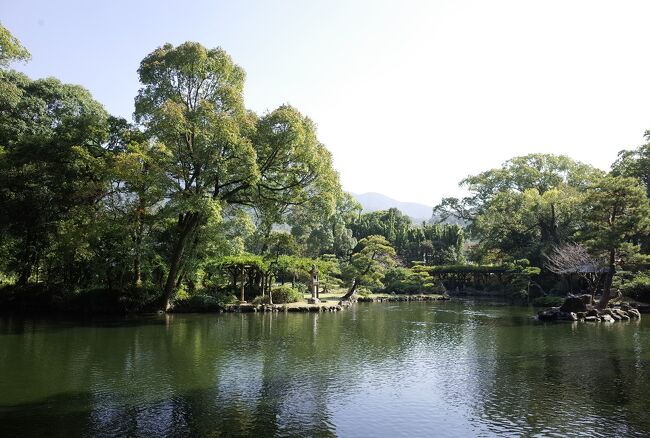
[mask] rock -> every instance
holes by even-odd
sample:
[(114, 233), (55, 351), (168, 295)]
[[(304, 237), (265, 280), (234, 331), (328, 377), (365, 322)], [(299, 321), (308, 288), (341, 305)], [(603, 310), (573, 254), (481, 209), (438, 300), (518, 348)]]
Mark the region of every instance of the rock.
[(580, 297), (571, 295), (566, 298), (564, 302), (560, 308), (560, 311), (565, 312), (585, 312), (587, 309), (587, 305)]
[(632, 319), (640, 319), (641, 317), (639, 310), (632, 308), (630, 308), (627, 312), (629, 317)]
[(592, 316), (599, 317), (599, 313), (600, 314), (598, 310), (592, 308), (587, 311), (586, 314), (587, 317)]
[(320, 299), (316, 298), (313, 298), (311, 297), (307, 299), (307, 302), (310, 304), (316, 304), (320, 303)]
[(589, 294), (583, 294), (578, 297), (583, 301), (583, 303), (587, 306), (589, 306), (593, 304), (593, 297)]
[(613, 308), (613, 312), (621, 318), (621, 320), (629, 320), (630, 318), (627, 312), (626, 311), (619, 308), (615, 308), (614, 310)]
[(608, 314), (604, 314), (603, 316), (602, 314), (601, 320), (604, 322), (614, 322), (615, 320), (612, 315)]
[(567, 321), (577, 321), (578, 319), (575, 313), (571, 312), (560, 312), (558, 316), (559, 321), (560, 320)]
[(552, 308), (545, 309), (539, 312), (538, 315), (538, 320), (543, 321), (557, 321), (559, 318), (560, 314), (560, 310), (556, 307), (552, 307)]
[(577, 312), (576, 314), (577, 318), (581, 320), (585, 318), (587, 315), (587, 313), (585, 312)]
[(586, 316), (585, 319), (586, 322), (595, 322), (599, 321), (599, 317), (597, 316)]

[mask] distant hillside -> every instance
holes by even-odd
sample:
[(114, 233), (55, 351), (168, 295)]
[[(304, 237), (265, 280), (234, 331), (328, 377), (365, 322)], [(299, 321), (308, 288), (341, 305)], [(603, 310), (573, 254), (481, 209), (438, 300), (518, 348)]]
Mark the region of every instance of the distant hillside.
[(397, 208), (403, 213), (411, 217), (414, 222), (429, 221), (432, 216), (432, 206), (413, 202), (404, 202), (393, 199), (380, 193), (369, 192), (362, 194), (352, 194), (363, 207), (363, 212), (369, 212), (381, 210), (386, 210), (390, 208)]

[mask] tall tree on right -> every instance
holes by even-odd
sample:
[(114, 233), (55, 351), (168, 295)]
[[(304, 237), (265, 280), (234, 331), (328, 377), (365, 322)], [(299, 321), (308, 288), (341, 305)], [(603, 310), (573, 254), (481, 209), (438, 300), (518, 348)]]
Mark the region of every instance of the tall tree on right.
[(632, 245), (637, 237), (648, 230), (650, 226), (650, 206), (644, 189), (635, 178), (608, 175), (599, 179), (591, 186), (587, 190), (584, 202), (584, 214), (585, 227), (582, 236), (588, 246), (593, 252), (605, 255), (607, 260), (607, 273), (605, 277), (603, 291), (599, 304), (599, 308), (605, 308), (610, 300), (612, 281), (620, 265), (625, 262), (624, 258), (638, 251), (638, 246)]

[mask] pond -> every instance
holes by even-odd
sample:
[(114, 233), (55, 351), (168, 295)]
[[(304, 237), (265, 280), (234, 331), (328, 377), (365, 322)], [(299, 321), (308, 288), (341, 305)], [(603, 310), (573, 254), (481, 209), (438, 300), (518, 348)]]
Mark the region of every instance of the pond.
[(342, 312), (318, 314), (284, 314), (166, 315), (117, 319), (71, 320), (0, 318), (0, 436), (305, 436), (404, 437), (429, 436), (649, 436), (650, 428), (650, 321), (544, 324), (531, 320), (532, 309), (459, 301), (451, 302), (358, 304)]

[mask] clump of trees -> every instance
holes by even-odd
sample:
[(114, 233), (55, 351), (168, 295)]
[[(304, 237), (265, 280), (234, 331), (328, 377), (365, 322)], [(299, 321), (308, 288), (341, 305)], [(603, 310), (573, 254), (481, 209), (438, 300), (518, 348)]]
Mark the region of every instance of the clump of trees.
[[(315, 123), (288, 104), (260, 116), (245, 108), (243, 97), (245, 73), (221, 48), (209, 49), (193, 42), (159, 47), (143, 59), (138, 70), (141, 86), (135, 101), (134, 123), (111, 116), (85, 89), (50, 78), (34, 80), (9, 68), (9, 62), (28, 59), (28, 52), (4, 27), (0, 27), (0, 187), (0, 276), (15, 292), (33, 285), (52, 295), (77, 293), (93, 289), (109, 291), (121, 299), (147, 289), (166, 308), (176, 295), (219, 288), (228, 283), (223, 272), (239, 272), (248, 290), (255, 284), (261, 292), (267, 292), (270, 273), (276, 273), (282, 256), (320, 256), (330, 252), (349, 257), (356, 245), (348, 224), (358, 207), (341, 189), (330, 153), (317, 137)], [(251, 253), (241, 266), (226, 257), (245, 258)], [(280, 233), (273, 227), (285, 226)]]
[(456, 224), (413, 224), (410, 218), (394, 207), (392, 209), (372, 212), (360, 215), (351, 225), (353, 236), (357, 239), (361, 239), (375, 235), (382, 236), (395, 248), (396, 254), (403, 264), (407, 264), (420, 262), (429, 265), (464, 263), (464, 251), (465, 235), (462, 227)]
[[(430, 292), (467, 287), (508, 289), (521, 298), (536, 290), (582, 289), (599, 296), (601, 307), (621, 291), (639, 299), (649, 298), (650, 234), (650, 144), (620, 153), (609, 174), (564, 156), (536, 153), (507, 160), (501, 167), (470, 176), (460, 182), (470, 194), (463, 199), (445, 198), (433, 211), (438, 223), (415, 224), (397, 209), (362, 214), (360, 204), (342, 190), (328, 150), (318, 139), (315, 123), (292, 106), (284, 105), (261, 115), (247, 109), (243, 97), (245, 73), (222, 48), (209, 49), (193, 42), (158, 47), (143, 59), (138, 70), (141, 86), (136, 97), (133, 121), (111, 116), (84, 88), (51, 78), (34, 80), (10, 68), (12, 62), (28, 61), (30, 53), (0, 24), (0, 284), (0, 306), (17, 308), (30, 301), (44, 308), (141, 310), (145, 308), (168, 308), (176, 301), (178, 309), (212, 308), (236, 300), (293, 300), (305, 290), (313, 268), (318, 269), (322, 291), (344, 290), (343, 299), (353, 299), (361, 288), (401, 293)], [(577, 282), (565, 281), (570, 276), (582, 278)]]
[(650, 212), (648, 198), (645, 155), (648, 147), (644, 146), (636, 151), (622, 151), (610, 174), (566, 157), (547, 154), (533, 154), (508, 160), (503, 166), (465, 179), (460, 183), (471, 192), (465, 199), (446, 198), (433, 210), (442, 217), (455, 217), (468, 221), (467, 231), (473, 243), (469, 258), (478, 263), (504, 263), (517, 259), (528, 259), (532, 265), (543, 268), (541, 280), (547, 288), (553, 289), (557, 276), (576, 274), (585, 280), (572, 291), (583, 289), (601, 296), (599, 304), (603, 308), (613, 296), (612, 289), (619, 271), (629, 268), (641, 273), (646, 259)]

